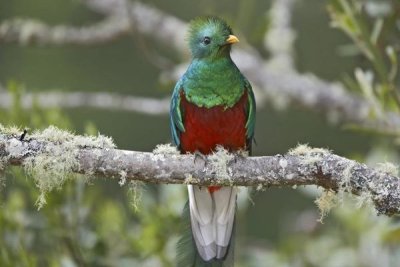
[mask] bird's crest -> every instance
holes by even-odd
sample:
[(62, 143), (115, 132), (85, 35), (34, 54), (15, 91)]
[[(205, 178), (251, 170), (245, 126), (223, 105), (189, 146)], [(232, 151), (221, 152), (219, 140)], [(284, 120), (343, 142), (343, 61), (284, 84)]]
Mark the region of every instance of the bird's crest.
[(218, 17), (209, 15), (211, 16), (201, 16), (194, 19), (190, 21), (189, 26), (188, 34), (187, 38), (189, 41), (197, 36), (198, 33), (203, 30), (208, 29), (216, 31), (223, 33), (228, 36), (229, 35), (233, 34), (231, 27), (228, 25), (226, 21)]
[(191, 52), (194, 57), (202, 57), (212, 55), (216, 53), (221, 47), (226, 45), (228, 51), (230, 50), (230, 45), (227, 45), (226, 41), (229, 36), (233, 34), (231, 27), (227, 24), (225, 20), (214, 16), (202, 16), (192, 20), (189, 25), (188, 31), (187, 38)]

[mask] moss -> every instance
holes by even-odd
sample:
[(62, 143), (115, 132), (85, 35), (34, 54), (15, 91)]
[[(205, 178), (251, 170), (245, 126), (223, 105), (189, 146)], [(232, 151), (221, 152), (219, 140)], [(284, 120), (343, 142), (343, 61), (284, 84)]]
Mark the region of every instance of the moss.
[(376, 169), (380, 172), (382, 172), (390, 175), (397, 176), (398, 174), (399, 166), (396, 165), (392, 163), (388, 162), (383, 162), (385, 163), (378, 163)]
[(294, 156), (300, 156), (303, 163), (309, 165), (307, 164), (312, 164), (322, 160), (324, 155), (328, 154), (331, 152), (329, 150), (321, 148), (313, 148), (309, 146), (306, 144), (299, 144), (298, 146), (290, 150), (289, 150), (288, 154)]
[[(3, 148), (7, 145), (6, 141), (8, 141), (7, 136), (19, 136), (22, 132), (21, 130), (14, 126), (10, 127), (4, 127), (1, 123), (0, 126), (0, 147), (4, 147)], [(1, 155), (0, 153), (0, 176), (1, 178), (4, 174), (5, 168), (7, 167), (9, 159), (12, 155)], [(11, 148), (7, 146), (7, 150), (11, 149), (12, 152), (17, 153), (13, 148), (20, 148), (18, 145), (18, 147), (14, 144), (10, 144), (13, 146)], [(19, 144), (17, 140), (15, 141)]]
[(358, 197), (357, 195), (356, 202), (356, 207), (358, 208), (367, 207), (371, 207), (373, 206), (373, 202), (371, 193), (368, 191), (363, 191)]
[(46, 193), (47, 192), (41, 191), (39, 196), (35, 203), (35, 204), (37, 207), (39, 211), (47, 202), (46, 199)]
[[(207, 171), (208, 176), (215, 175), (217, 179), (214, 183), (218, 185), (225, 186), (232, 186), (231, 174), (231, 170), (227, 165), (234, 159), (235, 155), (228, 152), (227, 150), (220, 146), (218, 146), (214, 152), (207, 157), (210, 166)], [(187, 184), (191, 184), (200, 182), (200, 179), (194, 178), (191, 174), (187, 174), (184, 183)], [(240, 152), (239, 156), (247, 156), (246, 152)]]
[(180, 155), (180, 153), (175, 146), (173, 146), (170, 144), (160, 144), (156, 146), (157, 147), (153, 150), (153, 154), (151, 157), (152, 160), (157, 161), (164, 161), (166, 155), (170, 155), (175, 156)]
[(135, 212), (138, 212), (140, 209), (140, 207), (142, 196), (143, 187), (144, 183), (140, 181), (130, 180), (128, 184), (129, 189), (128, 190), (130, 198), (130, 203), (132, 206)]
[(19, 136), (23, 131), (19, 128), (15, 126), (6, 127), (1, 124), (0, 125), (0, 133), (4, 134), (5, 135)]
[(307, 145), (309, 144), (299, 144), (294, 148), (289, 150), (288, 154), (290, 155), (297, 156), (303, 156), (308, 155), (314, 153), (327, 154), (331, 152), (330, 150), (321, 148), (313, 148), (309, 146)]
[(184, 184), (190, 184), (199, 182), (199, 180), (195, 178), (190, 174), (186, 174), (185, 177)]
[(160, 144), (156, 146), (156, 147), (153, 151), (154, 154), (174, 155), (179, 155), (180, 153), (175, 146), (174, 146), (170, 144)]
[(230, 169), (228, 167), (228, 163), (234, 159), (234, 155), (229, 153), (227, 150), (220, 146), (218, 146), (215, 152), (214, 152), (208, 157), (211, 167), (212, 171), (216, 173), (215, 174), (219, 181), (217, 182), (231, 181)]
[(118, 182), (120, 186), (122, 186), (126, 184), (126, 182), (127, 172), (123, 170), (122, 170), (119, 172), (120, 178), (119, 182)]
[(266, 189), (266, 187), (261, 184), (258, 184), (256, 188), (257, 191), (265, 191)]
[[(56, 188), (60, 188), (66, 180), (71, 179), (75, 177), (74, 171), (80, 169), (78, 157), (79, 149), (84, 148), (88, 148), (111, 149), (115, 147), (112, 139), (101, 135), (95, 136), (77, 136), (68, 131), (57, 128), (53, 126), (51, 126), (42, 131), (36, 131), (27, 138), (32, 141), (38, 142), (38, 149), (34, 151), (28, 151), (28, 155), (25, 159), (22, 166), (27, 173), (32, 176), (36, 184), (40, 191), (40, 195), (36, 203), (39, 209), (46, 203), (45, 197), (46, 193)], [(8, 150), (11, 155), (17, 156), (26, 152), (25, 147), (21, 145), (20, 141), (16, 139), (11, 139), (8, 143), (9, 145)], [(1, 126), (0, 131), (9, 135), (20, 134), (22, 131), (13, 127), (7, 128)]]
[(322, 223), (323, 223), (323, 220), (327, 215), (330, 211), (330, 210), (336, 206), (338, 202), (338, 198), (336, 193), (334, 191), (330, 190), (325, 190), (315, 201), (316, 204), (319, 209), (320, 213), (320, 217), (318, 221)]

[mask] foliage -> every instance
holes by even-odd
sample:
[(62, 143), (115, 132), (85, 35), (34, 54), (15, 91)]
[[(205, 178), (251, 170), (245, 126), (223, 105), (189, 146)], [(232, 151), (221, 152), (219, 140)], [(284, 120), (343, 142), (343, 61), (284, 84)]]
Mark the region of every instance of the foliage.
[[(338, 206), (331, 211), (326, 224), (303, 228), (302, 231), (292, 231), (286, 238), (281, 240), (278, 247), (270, 250), (267, 254), (261, 252), (266, 248), (254, 247), (250, 249), (245, 266), (259, 266), (259, 262), (264, 262), (265, 266), (277, 266), (281, 267), (292, 266), (339, 266), (343, 267), (364, 266), (399, 266), (400, 262), (399, 243), (399, 232), (400, 226), (397, 219), (377, 216), (362, 196), (356, 199), (342, 194), (339, 198), (329, 192), (325, 192), (316, 202), (319, 207), (323, 206), (321, 216), (325, 217), (332, 206)], [(328, 9), (331, 19), (331, 25), (349, 36), (352, 42), (352, 56), (361, 59), (362, 65), (355, 70), (355, 79), (346, 76), (345, 82), (350, 90), (356, 90), (366, 98), (375, 109), (371, 117), (383, 116), (385, 110), (400, 113), (400, 94), (398, 70), (400, 32), (399, 21), (400, 1), (331, 0)], [(376, 133), (379, 141), (364, 160), (370, 164), (376, 164), (384, 158), (388, 161), (398, 162), (398, 149), (400, 133), (396, 132), (376, 132), (376, 129), (369, 129)], [(397, 165), (386, 163), (377, 166), (383, 170), (397, 172)], [(389, 134), (397, 138), (387, 138)], [(310, 211), (303, 211), (304, 215)], [(356, 131), (360, 128), (353, 127)]]
[[(148, 190), (143, 198), (143, 208), (137, 206), (141, 189), (135, 184), (121, 185), (121, 189), (116, 182), (105, 182), (100, 186), (89, 186), (85, 183), (91, 181), (86, 177), (78, 177), (52, 192), (38, 192), (34, 187), (31, 179), (26, 179), (31, 175), (25, 173), (19, 168), (12, 168), (7, 171), (1, 194), (0, 231), (0, 266), (138, 266), (171, 266), (173, 258), (174, 236), (178, 229), (179, 208), (171, 208), (176, 201), (183, 201), (182, 188), (161, 186), (156, 189)], [(3, 124), (16, 125), (38, 129), (52, 125), (67, 129), (72, 129), (72, 125), (67, 116), (57, 109), (43, 110), (36, 106), (32, 111), (28, 112), (21, 107), (20, 97), (25, 91), (24, 86), (15, 82), (10, 82), (8, 88), (13, 96), (13, 108), (7, 111), (0, 111), (0, 117)], [(42, 201), (43, 193), (46, 193), (46, 204), (39, 212), (34, 205), (37, 200)], [(97, 131), (92, 123), (88, 123), (87, 132), (94, 135)], [(159, 200), (152, 197), (157, 192), (161, 195)], [(126, 193), (122, 195), (117, 192), (122, 189)], [(171, 194), (162, 193), (176, 190)], [(139, 207), (138, 213), (133, 211)], [(110, 193), (110, 186), (114, 192)]]
[[(338, 266), (343, 267), (352, 267), (397, 266), (400, 261), (400, 254), (396, 245), (399, 239), (398, 228), (392, 223), (390, 218), (384, 217), (377, 217), (374, 213), (373, 209), (366, 207), (361, 208), (357, 206), (353, 199), (346, 198), (340, 206), (332, 211), (330, 219), (325, 225), (311, 224), (311, 225), (304, 225), (304, 228), (290, 229), (286, 230), (290, 232), (287, 237), (280, 242), (277, 248), (271, 250), (267, 253), (260, 253), (260, 248), (251, 248), (248, 262), (243, 266), (259, 266), (260, 262), (264, 262), (268, 266), (287, 267), (285, 266), (332, 267)], [(310, 211), (306, 211), (298, 217), (305, 215), (305, 219)]]
[[(147, 186), (141, 197), (141, 204), (137, 207), (138, 184), (125, 183), (122, 172), (120, 182), (96, 180), (96, 186), (88, 186), (86, 182), (92, 183), (87, 177), (80, 177), (64, 184), (60, 189), (46, 194), (47, 203), (39, 212), (34, 205), (40, 194), (26, 174), (16, 167), (7, 171), (1, 194), (0, 231), (0, 266), (173, 266), (174, 250), (179, 230), (179, 215), (184, 203), (184, 186)], [(318, 215), (315, 209), (307, 209), (297, 214), (295, 220), (288, 219), (280, 226), (285, 233), (275, 244), (269, 244), (264, 240), (259, 243), (238, 247), (239, 266), (342, 266), (400, 266), (399, 246), (400, 238), (400, 228), (396, 219), (376, 216), (366, 204), (360, 205), (352, 199), (345, 197), (339, 201), (334, 199), (336, 206), (325, 219), (323, 224), (317, 223)], [(344, 79), (349, 90), (355, 90), (366, 98), (374, 108), (370, 118), (383, 116), (385, 110), (400, 113), (400, 100), (398, 66), (400, 35), (399, 18), (400, 2), (395, 0), (330, 0), (328, 8), (332, 25), (348, 36), (352, 42), (348, 54), (359, 62), (358, 68)], [(43, 110), (37, 104), (29, 113), (22, 108), (20, 97), (26, 90), (24, 86), (15, 82), (9, 82), (8, 89), (13, 95), (13, 107), (9, 110), (0, 110), (0, 122), (10, 126), (15, 125), (21, 128), (40, 129), (53, 125), (65, 130), (74, 130), (71, 120), (59, 109)], [(376, 146), (366, 155), (352, 155), (371, 164), (384, 161), (398, 162), (399, 132), (381, 132), (376, 134)], [(330, 193), (326, 193), (327, 198), (320, 198), (320, 205), (331, 208)], [(96, 126), (88, 121), (85, 132), (89, 134), (97, 134)], [(383, 165), (393, 171), (397, 170), (393, 165)], [(310, 202), (317, 196), (311, 193)], [(243, 208), (239, 211), (244, 214), (247, 209)], [(306, 196), (308, 191), (301, 190)], [(389, 134), (396, 138), (388, 138)]]
[(400, 112), (400, 93), (398, 85), (398, 55), (400, 51), (399, 43), (400, 30), (398, 26), (400, 5), (400, 1), (372, 1), (350, 0), (332, 0), (328, 8), (331, 18), (331, 25), (341, 30), (352, 39), (356, 53), (357, 52), (370, 63), (363, 69), (358, 67), (355, 71), (356, 82), (348, 80), (350, 86), (356, 87), (370, 102), (374, 108), (375, 113), (370, 116), (383, 116), (383, 111), (388, 111)]

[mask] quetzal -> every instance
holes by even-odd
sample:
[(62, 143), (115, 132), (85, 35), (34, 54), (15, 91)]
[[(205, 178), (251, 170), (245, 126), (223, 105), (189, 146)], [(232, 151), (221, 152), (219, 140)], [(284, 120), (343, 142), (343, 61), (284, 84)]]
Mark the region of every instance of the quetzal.
[[(170, 109), (170, 118), (173, 141), (182, 153), (194, 153), (211, 154), (217, 146), (221, 146), (230, 151), (245, 150), (250, 151), (254, 134), (255, 118), (255, 99), (250, 83), (241, 73), (230, 57), (231, 45), (239, 41), (225, 21), (216, 17), (202, 17), (192, 20), (189, 26), (188, 37), (192, 60), (187, 70), (177, 83), (173, 92)], [(186, 205), (183, 218), (188, 222), (186, 232), (178, 242), (177, 253), (177, 266), (185, 267), (194, 266), (233, 266), (233, 246), (237, 188), (233, 187), (210, 186), (204, 187), (188, 185), (189, 204)]]

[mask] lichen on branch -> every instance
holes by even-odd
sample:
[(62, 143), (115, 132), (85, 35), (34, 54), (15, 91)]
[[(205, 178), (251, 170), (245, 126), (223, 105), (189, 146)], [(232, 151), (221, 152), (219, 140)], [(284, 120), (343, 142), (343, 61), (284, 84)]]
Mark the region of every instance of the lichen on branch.
[[(40, 189), (40, 194), (37, 203), (38, 208), (41, 208), (45, 202), (45, 194), (50, 191), (56, 188), (60, 188), (66, 180), (73, 178), (76, 174), (76, 170), (81, 166), (78, 157), (80, 148), (89, 148), (112, 149), (116, 147), (111, 138), (100, 135), (96, 136), (83, 136), (75, 135), (65, 130), (62, 130), (52, 126), (42, 131), (36, 131), (23, 139), (20, 136), (22, 131), (15, 128), (6, 128), (0, 125), (0, 166), (4, 168), (7, 162), (12, 163), (19, 160), (26, 173), (32, 177), (36, 185)], [(6, 138), (7, 135), (2, 135), (3, 132), (12, 138)], [(90, 176), (90, 169), (85, 173)], [(5, 155), (2, 150), (8, 151)]]
[[(378, 213), (389, 215), (400, 213), (400, 181), (393, 166), (386, 164), (374, 169), (363, 164), (334, 154), (329, 150), (301, 145), (284, 155), (248, 157), (242, 153), (232, 154), (221, 148), (213, 154), (206, 157), (197, 157), (191, 154), (180, 155), (171, 145), (160, 145), (152, 153), (121, 150), (117, 149), (110, 138), (102, 136), (80, 136), (52, 127), (26, 135), (24, 140), (20, 140), (21, 130), (7, 128), (0, 126), (0, 165), (3, 169), (9, 165), (19, 165), (31, 174), (43, 197), (47, 191), (60, 187), (67, 180), (77, 174), (115, 178), (122, 184), (132, 181), (140, 181), (149, 183), (212, 185), (252, 186), (256, 187), (314, 185), (320, 186), (335, 194), (351, 193), (360, 197), (360, 203), (372, 202)], [(324, 204), (325, 199), (321, 199), (319, 205), (324, 213), (328, 210)], [(38, 204), (44, 204), (42, 198)]]

